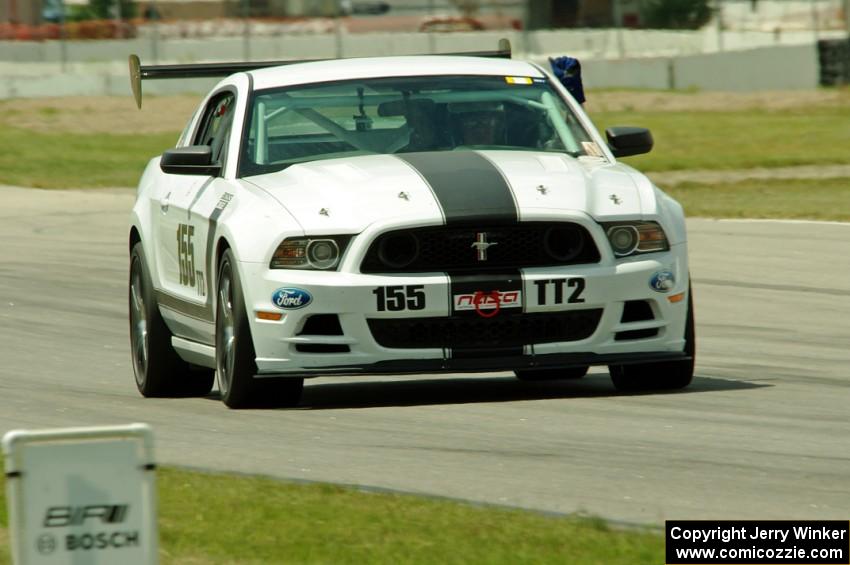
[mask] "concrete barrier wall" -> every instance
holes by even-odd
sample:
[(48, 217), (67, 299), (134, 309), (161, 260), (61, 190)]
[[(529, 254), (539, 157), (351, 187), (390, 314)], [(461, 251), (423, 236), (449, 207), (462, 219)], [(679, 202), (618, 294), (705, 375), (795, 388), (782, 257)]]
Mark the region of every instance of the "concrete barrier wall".
[[(294, 35), (290, 34), (250, 36), (248, 45), (241, 36), (195, 39), (158, 39), (150, 29), (145, 30), (145, 36), (130, 40), (67, 41), (65, 60), (69, 62), (104, 62), (125, 59), (129, 53), (138, 53), (143, 59), (185, 62), (244, 59), (247, 52), (251, 59), (260, 60), (284, 56), (296, 58), (379, 55), (449, 51), (479, 50), (496, 45), (500, 38), (508, 36), (518, 54), (528, 53), (541, 55), (568, 54), (585, 59), (607, 59), (662, 56), (683, 56), (773, 46), (809, 44), (821, 39), (845, 37), (845, 32), (784, 32), (777, 35), (771, 32), (724, 32), (721, 36), (712, 28), (693, 31), (598, 29), (572, 29), (544, 30), (525, 33), (514, 31), (493, 31), (462, 33), (387, 33)], [(26, 42), (0, 41), (0, 62), (59, 62), (63, 60), (61, 42)]]
[(696, 88), (704, 90), (736, 91), (814, 89), (819, 86), (819, 67), (817, 46), (814, 44), (795, 46), (766, 47), (742, 51), (721, 53), (710, 55), (697, 55), (673, 59), (673, 63), (675, 87), (681, 89)]
[[(3, 76), (2, 66), (0, 66), (0, 99), (21, 98), (36, 98), (66, 96), (127, 96), (129, 101), (132, 97), (128, 71), (123, 69), (99, 69), (95, 71), (89, 69), (62, 71), (57, 64), (45, 64), (54, 67), (54, 71), (36, 75)], [(194, 94), (205, 94), (221, 79), (184, 79), (182, 80), (161, 80), (145, 81), (143, 88), (145, 95)]]
[[(586, 88), (694, 89), (714, 91), (800, 90), (817, 88), (819, 84), (819, 64), (816, 44), (768, 47), (730, 52), (672, 57), (654, 57), (635, 59), (582, 59), (583, 78)], [(546, 64), (545, 58), (531, 57), (536, 63)]]
[[(598, 88), (632, 88), (661, 90), (670, 88), (669, 72), (671, 64), (671, 58), (642, 58), (634, 59), (606, 60), (602, 59), (585, 59), (581, 60), (583, 81), (585, 88), (589, 89)], [(539, 58), (529, 59), (542, 65), (547, 65), (547, 60)]]
[[(800, 89), (817, 88), (819, 79), (818, 53), (814, 41), (797, 45), (783, 45), (701, 54), (696, 43), (710, 41), (704, 32), (646, 32), (618, 36), (618, 30), (577, 30), (583, 33), (560, 30), (524, 34), (520, 32), (493, 32), (438, 34), (392, 34), (388, 33), (327, 35), (253, 38), (248, 47), (242, 38), (222, 38), (214, 40), (185, 40), (154, 43), (148, 39), (66, 43), (66, 60), (79, 62), (60, 65), (62, 47), (58, 42), (36, 43), (0, 42), (0, 98), (78, 95), (125, 95), (129, 93), (126, 57), (132, 53), (139, 54), (144, 63), (244, 60), (271, 60), (309, 58), (334, 58), (340, 51), (345, 57), (434, 52), (457, 52), (495, 48), (500, 37), (508, 36), (518, 56), (547, 66), (547, 55), (569, 54), (581, 57), (586, 87), (591, 88), (620, 88), (732, 90), (739, 91)], [(188, 92), (205, 92), (216, 80), (178, 81), (146, 81), (144, 88), (146, 93), (161, 94)], [(629, 54), (668, 50), (679, 54), (625, 58), (582, 55), (592, 50), (617, 51), (622, 40)], [(529, 56), (523, 56), (524, 47), (528, 47)]]

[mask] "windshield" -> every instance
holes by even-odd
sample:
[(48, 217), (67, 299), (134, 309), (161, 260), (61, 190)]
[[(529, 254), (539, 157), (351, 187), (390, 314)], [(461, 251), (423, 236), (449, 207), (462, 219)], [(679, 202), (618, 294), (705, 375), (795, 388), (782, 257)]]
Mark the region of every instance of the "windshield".
[(502, 149), (558, 152), (573, 155), (602, 155), (575, 115), (544, 78), (523, 77), (466, 76), (430, 76), (357, 80), (300, 86), (258, 92), (253, 96), (239, 176), (248, 176), (276, 171), (300, 162), (358, 155), (474, 149)]

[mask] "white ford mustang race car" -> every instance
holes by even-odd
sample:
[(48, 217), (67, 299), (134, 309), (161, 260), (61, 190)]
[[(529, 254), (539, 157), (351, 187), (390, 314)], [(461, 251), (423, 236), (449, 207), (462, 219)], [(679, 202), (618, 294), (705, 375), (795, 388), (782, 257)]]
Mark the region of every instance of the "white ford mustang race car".
[(522, 380), (578, 378), (592, 365), (607, 365), (617, 389), (682, 388), (692, 380), (695, 342), (683, 209), (640, 173), (615, 159), (651, 150), (652, 136), (642, 128), (610, 128), (603, 140), (574, 98), (546, 70), (498, 51), (467, 56), (408, 56), (295, 63), (244, 63), (142, 67), (131, 57), (134, 91), (140, 103), (140, 78), (225, 76), (200, 104), (174, 148), (151, 160), (141, 179), (131, 220), (129, 300), (132, 361), (138, 388), (144, 396), (205, 395), (217, 380), (223, 401), (230, 407), (298, 404), (305, 377), (355, 374), (512, 371)]

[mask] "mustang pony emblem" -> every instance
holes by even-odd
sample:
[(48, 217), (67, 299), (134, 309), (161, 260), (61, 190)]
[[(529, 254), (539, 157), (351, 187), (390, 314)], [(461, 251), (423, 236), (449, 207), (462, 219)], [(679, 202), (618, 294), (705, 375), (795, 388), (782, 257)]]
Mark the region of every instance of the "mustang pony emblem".
[(470, 247), (475, 248), (477, 252), (477, 257), (478, 261), (487, 261), (487, 249), (490, 247), (498, 244), (498, 242), (487, 242), (487, 232), (478, 232), (476, 235), (476, 241), (472, 243)]

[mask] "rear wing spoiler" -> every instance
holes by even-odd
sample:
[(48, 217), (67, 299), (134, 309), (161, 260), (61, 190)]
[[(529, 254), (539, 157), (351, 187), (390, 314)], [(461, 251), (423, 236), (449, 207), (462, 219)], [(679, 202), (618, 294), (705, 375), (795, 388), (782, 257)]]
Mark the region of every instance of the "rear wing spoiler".
[[(225, 77), (238, 72), (245, 72), (264, 68), (310, 62), (322, 61), (334, 59), (316, 59), (277, 61), (215, 63), (163, 65), (150, 65), (142, 66), (139, 57), (135, 54), (129, 56), (129, 64), (131, 88), (138, 108), (141, 108), (142, 96), (142, 79), (204, 78)], [(505, 38), (499, 40), (497, 51), (482, 51), (432, 54), (421, 54), (424, 55), (485, 57), (490, 58), (505, 58), (510, 59), (512, 55), (510, 41)]]

